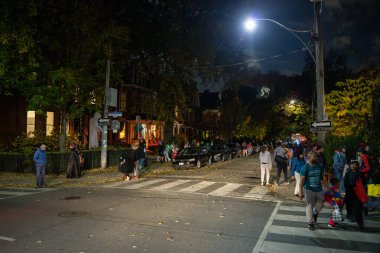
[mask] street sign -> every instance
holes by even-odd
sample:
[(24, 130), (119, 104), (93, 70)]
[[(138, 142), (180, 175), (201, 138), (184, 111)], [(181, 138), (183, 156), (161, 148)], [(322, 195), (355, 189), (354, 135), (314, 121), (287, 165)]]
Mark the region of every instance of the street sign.
[(310, 131), (327, 131), (332, 129), (332, 122), (327, 120), (325, 121), (316, 121), (311, 123), (310, 126)]
[(116, 118), (117, 117), (121, 117), (122, 116), (122, 112), (115, 111), (113, 112), (108, 112), (108, 116), (111, 117)]
[(103, 125), (107, 125), (110, 121), (110, 119), (108, 118), (99, 118), (98, 120), (99, 124)]

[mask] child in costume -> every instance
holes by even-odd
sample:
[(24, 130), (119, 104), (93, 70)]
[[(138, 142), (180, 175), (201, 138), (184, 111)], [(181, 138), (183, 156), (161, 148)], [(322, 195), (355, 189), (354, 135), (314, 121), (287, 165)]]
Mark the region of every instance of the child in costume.
[(331, 207), (332, 205), (332, 212), (330, 220), (329, 218), (328, 226), (331, 228), (336, 228), (336, 225), (343, 221), (343, 215), (342, 211), (343, 205), (343, 199), (340, 193), (340, 191), (339, 180), (336, 178), (332, 178), (329, 185), (330, 186), (328, 191), (326, 192), (325, 193), (325, 197), (326, 203), (327, 201)]

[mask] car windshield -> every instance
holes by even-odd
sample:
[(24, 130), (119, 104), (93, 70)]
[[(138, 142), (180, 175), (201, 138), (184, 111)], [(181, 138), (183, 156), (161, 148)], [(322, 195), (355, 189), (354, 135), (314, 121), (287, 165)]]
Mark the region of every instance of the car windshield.
[(186, 148), (182, 150), (181, 150), (179, 155), (183, 155), (196, 154), (197, 152), (198, 151), (194, 148)]

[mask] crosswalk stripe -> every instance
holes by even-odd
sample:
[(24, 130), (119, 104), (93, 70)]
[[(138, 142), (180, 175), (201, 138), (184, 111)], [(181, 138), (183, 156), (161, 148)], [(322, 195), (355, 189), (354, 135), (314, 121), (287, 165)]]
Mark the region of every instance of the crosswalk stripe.
[[(307, 222), (306, 217), (307, 216), (293, 215), (277, 214), (275, 220), (289, 221), (294, 222)], [(325, 218), (319, 217), (318, 219), (318, 223), (327, 223), (329, 220), (329, 218)]]
[(192, 181), (190, 180), (178, 180), (171, 182), (158, 186), (150, 188), (150, 190), (166, 190), (179, 185)]
[(228, 184), (211, 192), (208, 193), (208, 195), (219, 196), (226, 196), (234, 190), (235, 190), (243, 185), (242, 184), (232, 183), (228, 183)]
[(271, 253), (275, 252), (288, 253), (295, 253), (293, 252), (302, 253), (324, 253), (328, 252), (341, 253), (353, 253), (358, 251), (345, 250), (339, 249), (326, 248), (322, 247), (317, 247), (305, 245), (292, 244), (288, 243), (284, 243), (269, 241), (265, 241), (260, 251), (261, 252), (266, 252)]
[(252, 198), (250, 199), (262, 198), (262, 195), (265, 195), (267, 192), (267, 190), (262, 188), (263, 187), (257, 186), (256, 187), (252, 187), (254, 188), (242, 197), (245, 198)]
[(302, 236), (322, 238), (330, 239), (333, 238), (343, 238), (347, 241), (353, 241), (373, 243), (379, 243), (379, 235), (364, 233), (354, 233), (351, 231), (345, 231), (327, 230), (327, 229), (311, 231), (305, 226), (305, 228), (282, 226), (272, 225), (270, 229), (269, 233), (276, 234), (290, 235), (297, 236)]
[(191, 193), (193, 193), (197, 191), (207, 187), (211, 185), (215, 184), (215, 182), (207, 181), (202, 181), (194, 185), (178, 190), (178, 192)]
[[(305, 212), (304, 213), (306, 212), (306, 208), (305, 207), (297, 206), (280, 206), (280, 210), (285, 211)], [(323, 208), (321, 211), (321, 213), (326, 213), (330, 214), (331, 212), (332, 211), (326, 208)]]
[(124, 187), (122, 188), (129, 189), (137, 189), (147, 186), (157, 183), (162, 182), (167, 180), (165, 179), (153, 179), (155, 180), (151, 180), (135, 184)]
[[(305, 216), (295, 215), (277, 214), (275, 220), (287, 221), (292, 222), (307, 222), (307, 221)], [(365, 220), (364, 223), (365, 227), (369, 227), (378, 228), (380, 227), (380, 222), (372, 221)], [(329, 218), (318, 217), (318, 224), (323, 224), (323, 223), (327, 224), (329, 220)], [(343, 222), (342, 224), (348, 224), (344, 222)], [(352, 224), (355, 225), (355, 223)]]

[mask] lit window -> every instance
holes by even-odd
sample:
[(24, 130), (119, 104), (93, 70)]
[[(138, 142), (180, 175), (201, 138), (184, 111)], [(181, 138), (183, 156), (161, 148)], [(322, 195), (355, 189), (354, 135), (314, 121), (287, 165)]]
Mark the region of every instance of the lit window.
[(51, 136), (54, 128), (54, 112), (47, 112), (46, 123), (46, 136)]
[(119, 138), (123, 140), (126, 138), (126, 127), (127, 127), (126, 123), (122, 123), (124, 122), (120, 123), (123, 124), (123, 130), (121, 131), (120, 132)]
[(35, 125), (35, 111), (27, 111), (27, 136), (30, 138), (34, 137)]

